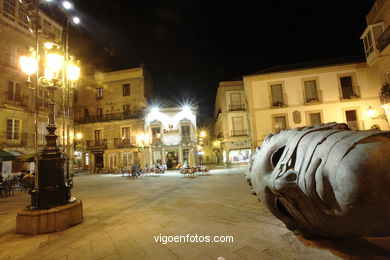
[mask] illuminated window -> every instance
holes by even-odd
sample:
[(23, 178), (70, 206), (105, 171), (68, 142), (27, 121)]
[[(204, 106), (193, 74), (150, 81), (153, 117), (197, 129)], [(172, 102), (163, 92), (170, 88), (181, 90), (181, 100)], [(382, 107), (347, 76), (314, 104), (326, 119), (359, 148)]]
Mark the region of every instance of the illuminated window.
[(8, 140), (19, 140), (20, 134), (20, 120), (14, 119), (8, 119), (7, 122), (7, 131), (6, 136)]
[(122, 139), (130, 139), (130, 127), (122, 127), (121, 130), (121, 135)]
[(96, 99), (103, 99), (103, 88), (96, 88)]
[(42, 145), (43, 144), (45, 144), (45, 135), (47, 135), (47, 122), (38, 122), (38, 143)]
[(122, 87), (123, 96), (130, 96), (130, 84), (123, 84)]

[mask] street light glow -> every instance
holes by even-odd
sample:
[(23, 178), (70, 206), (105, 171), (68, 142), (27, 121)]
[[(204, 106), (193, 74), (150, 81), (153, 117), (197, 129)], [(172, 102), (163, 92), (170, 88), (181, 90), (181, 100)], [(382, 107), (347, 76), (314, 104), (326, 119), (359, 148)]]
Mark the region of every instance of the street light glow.
[(63, 0), (62, 5), (66, 10), (68, 10), (72, 9), (73, 5), (73, 4), (68, 1), (64, 1)]
[(201, 131), (200, 134), (201, 137), (206, 137), (206, 132), (205, 131)]
[(20, 59), (20, 63), (22, 71), (29, 76), (35, 73), (36, 71), (36, 62), (35, 58), (27, 56), (21, 56)]
[(82, 139), (83, 135), (83, 134), (79, 132), (80, 133), (76, 133), (76, 139), (78, 140)]
[(80, 22), (80, 18), (76, 16), (74, 16), (73, 18), (72, 16), (72, 20), (74, 24), (79, 24)]
[(73, 64), (70, 64), (68, 67), (68, 76), (69, 80), (73, 81), (77, 81), (80, 75), (80, 67), (77, 66)]

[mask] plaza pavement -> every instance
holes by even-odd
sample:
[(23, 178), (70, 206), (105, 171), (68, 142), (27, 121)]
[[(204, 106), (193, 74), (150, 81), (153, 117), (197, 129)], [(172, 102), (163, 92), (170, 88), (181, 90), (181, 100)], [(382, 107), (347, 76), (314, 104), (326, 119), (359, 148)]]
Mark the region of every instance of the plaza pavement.
[[(264, 206), (251, 194), (245, 180), (242, 168), (212, 170), (210, 176), (185, 177), (174, 171), (159, 177), (144, 176), (134, 179), (117, 175), (87, 175), (75, 177), (73, 195), (82, 200), (84, 205), (84, 222), (61, 232), (31, 236), (15, 234), (15, 213), (29, 203), (29, 197), (26, 193), (17, 191), (14, 196), (0, 199), (0, 259), (220, 259), (339, 259), (343, 258), (354, 259), (388, 259), (390, 250), (390, 239), (373, 239), (327, 240), (307, 241), (287, 230), (281, 222), (270, 214)], [(156, 243), (153, 236), (166, 235), (233, 235), (234, 243)]]

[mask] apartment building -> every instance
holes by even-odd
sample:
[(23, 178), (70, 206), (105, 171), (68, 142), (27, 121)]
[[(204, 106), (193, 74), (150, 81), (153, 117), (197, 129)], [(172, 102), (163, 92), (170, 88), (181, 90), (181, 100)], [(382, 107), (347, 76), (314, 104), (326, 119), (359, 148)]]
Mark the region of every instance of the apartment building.
[(215, 122), (215, 134), (217, 141), (214, 142), (214, 149), (216, 153), (218, 163), (244, 163), (248, 162), (251, 151), (251, 134), (248, 119), (247, 104), (244, 89), (243, 81), (229, 81), (225, 82), (220, 82), (219, 87), (217, 91), (214, 114)]
[[(36, 13), (30, 14), (27, 8), (21, 1), (13, 0), (1, 0), (0, 3), (0, 108), (0, 148), (10, 152), (17, 156), (24, 156), (35, 153), (34, 145), (35, 141), (35, 98), (34, 90), (28, 88), (26, 83), (27, 77), (22, 72), (19, 65), (19, 57), (26, 54), (29, 48), (36, 46), (34, 27), (31, 23), (36, 21)], [(38, 14), (38, 24), (40, 24), (42, 29), (39, 34), (40, 43), (46, 40), (61, 42), (62, 36), (62, 26), (39, 9)], [(49, 92), (39, 87), (38, 92), (38, 104), (39, 108), (38, 123), (38, 141), (40, 150), (45, 143), (46, 126), (48, 119), (48, 104)], [(56, 133), (59, 137), (59, 144), (63, 145), (62, 100), (62, 92), (55, 94), (54, 100), (56, 104), (57, 118), (56, 124), (58, 128)], [(30, 171), (34, 168), (28, 168)]]
[(354, 58), (336, 59), (322, 61), (288, 65), (282, 65), (271, 67), (244, 77), (245, 94), (248, 100), (250, 119), (252, 129), (253, 147), (260, 145), (266, 136), (271, 133), (276, 133), (282, 130), (297, 127), (314, 125), (333, 121), (346, 123), (352, 130), (360, 130), (378, 128), (385, 130), (389, 129), (388, 122), (382, 118), (374, 118), (367, 112), (372, 108), (381, 110), (378, 94), (382, 85), (381, 75), (377, 70)]
[(388, 104), (384, 106), (387, 111), (388, 117), (390, 113), (390, 36), (390, 0), (376, 0), (366, 17), (367, 27), (361, 37), (363, 41), (366, 59), (368, 66), (376, 69), (380, 74), (383, 92), (387, 98), (381, 97), (383, 103)]
[(151, 94), (152, 89), (151, 76), (144, 68), (134, 68), (130, 69), (103, 73), (95, 73), (94, 75), (83, 78), (81, 83), (75, 93), (75, 129), (77, 142), (76, 147), (76, 163), (80, 167), (94, 171), (100, 171), (104, 169), (110, 171), (114, 171), (121, 168), (128, 168), (135, 164), (143, 166), (147, 163), (145, 155), (144, 128), (145, 123), (144, 119), (144, 115), (147, 104), (147, 99)]

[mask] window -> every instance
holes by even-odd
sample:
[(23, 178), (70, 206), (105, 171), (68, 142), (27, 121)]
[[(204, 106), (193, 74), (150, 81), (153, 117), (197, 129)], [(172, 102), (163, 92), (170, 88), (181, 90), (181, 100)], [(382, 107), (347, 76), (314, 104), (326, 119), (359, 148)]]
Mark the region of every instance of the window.
[(51, 33), (51, 23), (45, 19), (43, 19), (43, 33), (47, 35)]
[(189, 136), (191, 133), (191, 129), (189, 125), (182, 125), (181, 128), (181, 132), (183, 136)]
[(358, 124), (358, 120), (357, 111), (355, 110), (346, 110), (345, 113), (345, 115), (348, 127), (352, 130), (359, 130)]
[(366, 36), (365, 36), (363, 40), (365, 50), (365, 54), (367, 58), (371, 53), (372, 53), (374, 49), (372, 39), (371, 32), (370, 30)]
[(308, 112), (307, 115), (308, 120), (308, 124), (311, 126), (322, 124), (322, 117), (321, 112)]
[(27, 29), (29, 29), (28, 11), (26, 5), (19, 3), (18, 20), (18, 24), (23, 27)]
[(39, 90), (38, 99), (38, 104), (40, 108), (48, 108), (48, 100), (50, 95), (49, 91), (43, 90)]
[(283, 115), (275, 115), (277, 116), (273, 116), (274, 130), (277, 134), (278, 133), (282, 130), (284, 130), (288, 128), (287, 125), (287, 116)]
[(122, 127), (121, 130), (121, 135), (122, 139), (130, 139), (130, 127)]
[(132, 165), (132, 160), (133, 162), (132, 155), (131, 153), (130, 153), (122, 153), (122, 167), (128, 167)]
[(340, 79), (340, 83), (342, 95), (342, 99), (349, 99), (358, 97), (358, 96), (353, 85), (353, 81), (352, 76), (343, 76), (338, 79)]
[(116, 168), (117, 166), (117, 156), (114, 154), (109, 154), (109, 168)]
[(151, 129), (152, 133), (152, 137), (153, 139), (158, 138), (162, 137), (161, 136), (161, 128), (159, 127), (152, 127)]
[(130, 96), (130, 84), (123, 84), (122, 86), (123, 96)]
[(100, 142), (102, 139), (102, 130), (94, 130), (94, 139), (96, 143)]
[(101, 108), (97, 108), (96, 110), (96, 114), (98, 118), (104, 117), (103, 116), (103, 109)]
[(16, 102), (20, 102), (21, 100), (21, 91), (20, 84), (13, 81), (9, 81), (8, 84), (8, 91), (7, 95), (8, 101)]
[(318, 96), (316, 80), (308, 80), (304, 81), (304, 87), (305, 99), (305, 103), (318, 102), (319, 102), (319, 98)]
[(96, 88), (96, 99), (103, 99), (103, 88)]
[(241, 94), (239, 93), (231, 93), (230, 96), (230, 105), (229, 110), (239, 110), (244, 108), (244, 107), (241, 100)]
[(87, 118), (85, 119), (89, 118), (89, 112), (88, 108), (84, 108), (84, 118)]
[(127, 114), (130, 112), (130, 105), (123, 105), (123, 111), (126, 115)]
[(13, 21), (15, 21), (16, 11), (16, 0), (3, 0), (3, 13), (4, 17), (5, 17)]
[(242, 136), (246, 135), (246, 131), (244, 127), (244, 122), (243, 117), (233, 117), (232, 120), (232, 126), (233, 130), (232, 132), (232, 136)]
[(188, 164), (189, 158), (189, 149), (183, 149), (183, 163), (187, 162)]
[(7, 140), (19, 140), (20, 134), (20, 120), (12, 119), (8, 119), (7, 122), (7, 132), (6, 137), (7, 135)]
[(283, 92), (282, 85), (283, 84), (274, 84), (276, 85), (271, 85), (271, 90), (272, 106), (275, 107), (280, 107), (284, 106)]
[(38, 122), (38, 143), (42, 145), (43, 144), (45, 144), (45, 135), (47, 135), (47, 122)]

